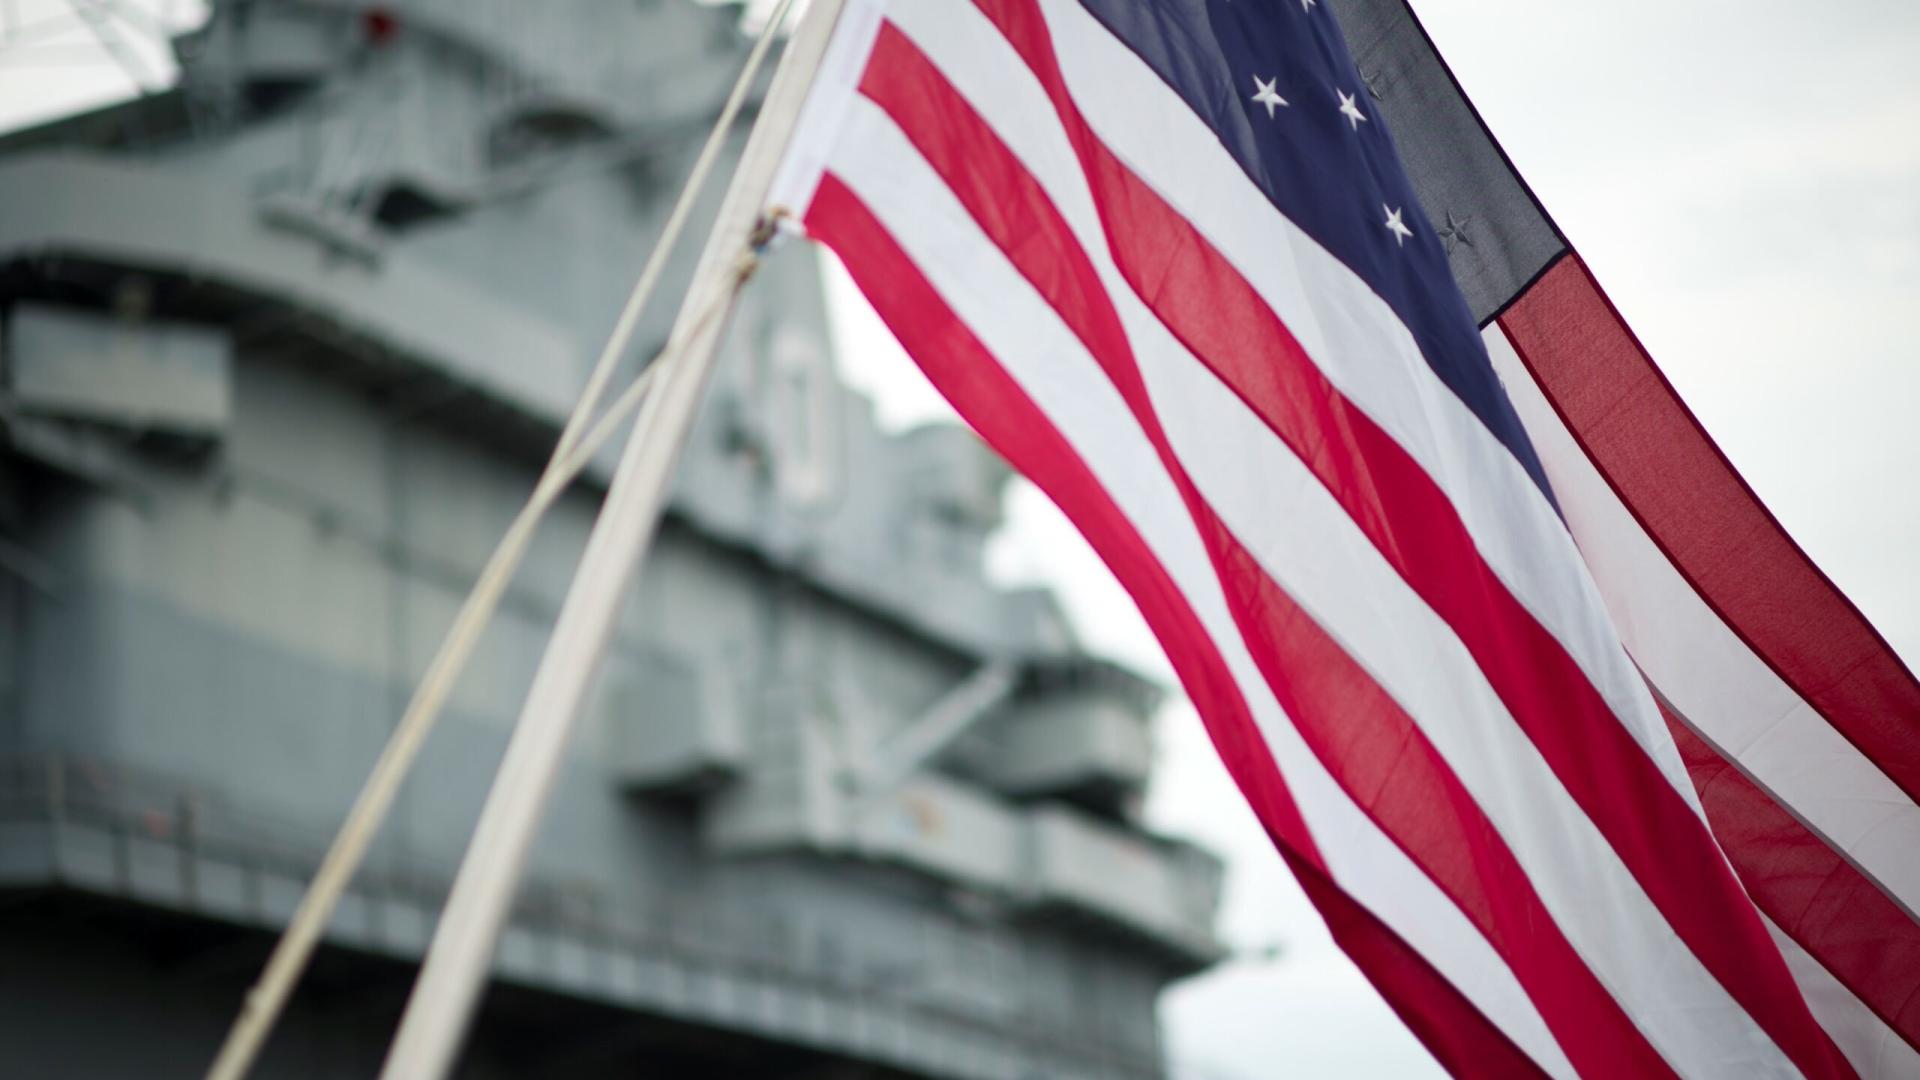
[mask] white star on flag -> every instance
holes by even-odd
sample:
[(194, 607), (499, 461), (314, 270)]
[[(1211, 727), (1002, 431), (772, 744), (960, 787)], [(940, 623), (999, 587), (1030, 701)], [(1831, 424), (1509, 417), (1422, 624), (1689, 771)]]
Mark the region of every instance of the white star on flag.
[(1359, 123), (1364, 122), (1368, 119), (1358, 108), (1355, 96), (1337, 89), (1336, 92), (1341, 102), (1339, 110), (1343, 115), (1349, 118), (1352, 128), (1356, 131)]
[(1251, 99), (1256, 103), (1265, 105), (1270, 119), (1275, 115), (1275, 107), (1287, 107), (1289, 103), (1276, 93), (1277, 77), (1264, 81), (1257, 76), (1253, 76), (1257, 91)]
[(1404, 208), (1396, 209), (1383, 203), (1383, 210), (1386, 214), (1385, 227), (1396, 236), (1397, 242), (1403, 247), (1405, 239), (1412, 235), (1412, 230), (1406, 225), (1402, 219)]

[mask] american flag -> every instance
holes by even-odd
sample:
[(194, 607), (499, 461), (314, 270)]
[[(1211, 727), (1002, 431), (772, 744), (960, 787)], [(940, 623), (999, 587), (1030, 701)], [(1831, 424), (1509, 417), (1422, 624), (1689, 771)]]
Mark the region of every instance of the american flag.
[(1920, 1076), (1920, 683), (1761, 506), (1688, 411), (1491, 139), (1402, 0), (846, 0), (772, 196), (836, 253), (902, 344), (968, 422), (1066, 511), (1128, 590), (1164, 647), (1233, 777), (1343, 947), (1441, 1062), (1460, 1074)]

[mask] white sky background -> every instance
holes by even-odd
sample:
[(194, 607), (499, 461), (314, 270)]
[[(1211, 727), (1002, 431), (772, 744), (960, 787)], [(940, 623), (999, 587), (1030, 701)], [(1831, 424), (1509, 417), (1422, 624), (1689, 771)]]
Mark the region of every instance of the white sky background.
[[(1908, 660), (1920, 659), (1920, 354), (1913, 325), (1920, 316), (1920, 4), (1909, 0), (1582, 0), (1415, 0), (1444, 54), (1512, 156), (1700, 419), (1782, 522)], [(1199, 839), (1229, 859), (1223, 931), (1242, 950), (1285, 943), (1280, 962), (1235, 961), (1175, 989), (1163, 1008), (1177, 1073), (1185, 1080), (1244, 1080), (1273, 1076), (1412, 1077), (1439, 1071), (1336, 948), (1232, 788), (1189, 706), (1176, 703), (1159, 719), (1162, 762), (1148, 812), (1157, 827)], [(1130, 601), (1048, 500), (1022, 482), (1009, 493), (1009, 523), (989, 556), (997, 579), (1054, 585), (1092, 648), (1168, 678), (1171, 673)], [(58, 0), (0, 0), (0, 130), (126, 95), (134, 86), (77, 24), (29, 55), (6, 41), (26, 23), (67, 10)], [(890, 427), (951, 414), (837, 269), (829, 292), (847, 378), (871, 392)], [(152, 86), (172, 78), (165, 51), (127, 22), (119, 31)], [(175, 22), (197, 18), (196, 0), (124, 0), (117, 7)]]

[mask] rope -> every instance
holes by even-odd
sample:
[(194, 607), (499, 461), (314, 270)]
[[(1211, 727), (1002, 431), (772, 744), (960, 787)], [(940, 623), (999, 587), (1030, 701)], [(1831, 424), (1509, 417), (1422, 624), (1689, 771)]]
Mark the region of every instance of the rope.
[[(592, 372), (534, 491), (489, 558), (373, 768), (256, 984), (249, 990), (236, 1021), (207, 1075), (208, 1080), (241, 1080), (251, 1069), (346, 889), (389, 812), (397, 793), (522, 558), (541, 519), (578, 473), (643, 399), (657, 372), (678, 354), (678, 341), (671, 341), (597, 420), (589, 421), (631, 340), (669, 255), (767, 54), (795, 0), (781, 0), (756, 41)], [(720, 289), (698, 319), (702, 331), (758, 267), (757, 253), (743, 250), (727, 289)]]
[[(644, 399), (659, 373), (680, 354), (672, 345), (658, 353), (564, 456), (556, 455), (485, 565), (357, 799), (243, 1007), (208, 1076), (209, 1080), (240, 1080), (252, 1066), (328, 922), (386, 816), (410, 767), (519, 565), (541, 519)], [(724, 309), (725, 301), (753, 274), (758, 262), (747, 256), (728, 288), (717, 293), (694, 325), (703, 330)]]
[(562, 434), (554, 455), (558, 456), (569, 449), (617, 365), (617, 359), (628, 347), (641, 315), (663, 270), (670, 250), (675, 245), (693, 209), (695, 198), (708, 176), (769, 49), (795, 0), (781, 0), (762, 28), (683, 187), (666, 224), (620, 314), (613, 331), (586, 384), (580, 401)]

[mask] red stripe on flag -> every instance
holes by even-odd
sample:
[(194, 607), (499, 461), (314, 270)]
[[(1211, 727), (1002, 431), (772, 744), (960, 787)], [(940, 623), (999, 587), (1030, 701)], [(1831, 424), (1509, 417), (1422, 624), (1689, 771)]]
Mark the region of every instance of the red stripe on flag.
[(1452, 1076), (1506, 1079), (1547, 1075), (1426, 962), (1424, 958), (1319, 871), (1282, 847), (1280, 851), (1344, 952), (1361, 968), (1398, 1016)]
[(1853, 1074), (1816, 1022), (1773, 943), (1703, 824), (1616, 717), (1560, 643), (1519, 604), (1482, 560), (1447, 497), (1401, 447), (1333, 388), (1248, 282), (1182, 217), (1108, 151), (1080, 115), (1053, 54), (1050, 33), (1035, 0), (975, 0), (1032, 69), (1051, 98), (1082, 163), (1120, 270), (1173, 333), (1247, 402), (1314, 472), (1412, 588), (1456, 631), (1513, 715), (1574, 799), (1595, 823), (1685, 944), (1785, 1053), (1809, 1076)]
[(1908, 1043), (1920, 1049), (1920, 993), (1915, 992), (1916, 973), (1920, 973), (1920, 927), (1873, 882), (1791, 814), (1664, 706), (1663, 712), (1700, 795), (1716, 836), (1720, 839), (1741, 880), (1761, 910)]
[(1433, 1054), (1455, 1075), (1540, 1076), (1539, 1068), (1414, 950), (1336, 885), (1327, 874), (1231, 675), (1186, 600), (1076, 452), (934, 291), (908, 257), (845, 185), (829, 173), (823, 179), (805, 220), (810, 234), (836, 251), (880, 315), (940, 390), (984, 439), (1043, 490), (1067, 513), (1133, 597), (1164, 646), (1230, 771), (1339, 942)]
[(1271, 580), (1194, 489), (1160, 428), (1116, 312), (1087, 256), (1040, 186), (971, 106), (905, 36), (889, 25), (881, 29), (860, 89), (894, 119), (987, 234), (1084, 343), (1126, 400), (1188, 504), (1255, 659), (1286, 712), (1345, 791), (1463, 910), (1512, 969), (1571, 1060), (1588, 1075), (1662, 1075), (1667, 1067), (1564, 937), (1504, 841), (1422, 732), (1373, 679)]
[(1577, 254), (1569, 254), (1540, 278), (1498, 320), (1518, 354), (1567, 428), (1640, 525), (1712, 610), (1777, 674), (1911, 798), (1920, 803), (1920, 684), (1862, 615), (1797, 546), (1717, 448), (1627, 326)]

